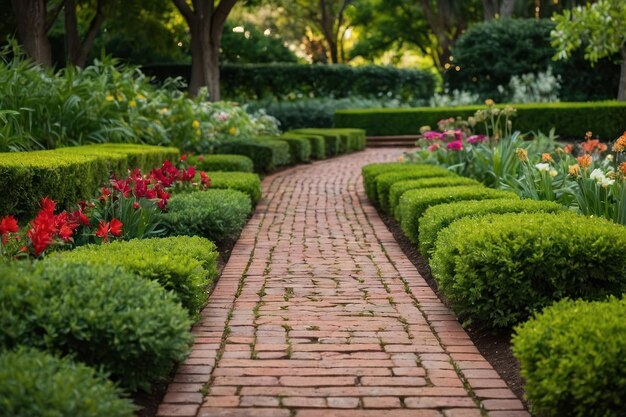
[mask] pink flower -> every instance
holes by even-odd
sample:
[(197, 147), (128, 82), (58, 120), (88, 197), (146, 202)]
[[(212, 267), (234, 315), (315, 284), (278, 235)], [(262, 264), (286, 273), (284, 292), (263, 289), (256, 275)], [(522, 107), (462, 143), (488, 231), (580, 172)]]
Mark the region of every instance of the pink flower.
[(473, 144), (481, 143), (485, 141), (487, 137), (484, 135), (472, 135), (467, 138), (468, 143)]
[(425, 131), (422, 136), (427, 140), (442, 140), (444, 136), (442, 133), (434, 131)]
[(461, 140), (456, 140), (447, 144), (447, 149), (450, 150), (455, 151), (459, 151), (463, 149), (463, 145)]
[(428, 147), (428, 151), (433, 152), (440, 148), (440, 144), (438, 143), (434, 143)]

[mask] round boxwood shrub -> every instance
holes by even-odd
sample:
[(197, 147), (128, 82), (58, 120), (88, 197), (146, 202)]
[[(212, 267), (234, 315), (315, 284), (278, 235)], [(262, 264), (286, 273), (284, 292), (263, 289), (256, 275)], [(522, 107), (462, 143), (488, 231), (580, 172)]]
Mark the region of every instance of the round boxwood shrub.
[(522, 375), (526, 383), (525, 389), (533, 414), (545, 416), (617, 417), (626, 415), (626, 357), (625, 353), (626, 339), (626, 298), (618, 299), (612, 298), (603, 302), (592, 302), (565, 300), (547, 308), (540, 314), (517, 328), (513, 340), (513, 352), (520, 362)]
[[(126, 271), (157, 282), (166, 289), (172, 291), (193, 317), (198, 313), (208, 298), (207, 289), (212, 283), (217, 274), (217, 261), (218, 253), (214, 244), (210, 241), (199, 237), (178, 236), (164, 238), (136, 239), (125, 241), (118, 241), (105, 245), (85, 245), (74, 250), (61, 253), (57, 256), (69, 261), (89, 264), (118, 266)], [(173, 196), (170, 201), (175, 200), (178, 196)], [(227, 192), (225, 191), (209, 191), (212, 192)], [(199, 193), (210, 193), (203, 191)]]
[(168, 212), (163, 215), (164, 223), (172, 235), (193, 235), (205, 237), (214, 241), (221, 242), (236, 237), (244, 226), (252, 209), (250, 198), (242, 192), (233, 190), (210, 190), (172, 196), (168, 204)]
[(25, 262), (2, 263), (0, 260), (0, 349), (12, 348), (21, 343), (29, 344), (27, 338), (32, 337), (36, 338), (36, 318), (33, 306), (37, 305), (43, 298), (42, 288), (37, 279), (32, 276), (32, 264)]
[(215, 155), (189, 156), (189, 164), (195, 166), (198, 170), (209, 171), (244, 172), (253, 172), (253, 160), (246, 156), (242, 155), (215, 154)]
[(400, 199), (397, 209), (402, 230), (412, 243), (418, 244), (419, 226), (420, 219), (424, 212), (431, 206), (458, 201), (483, 200), (508, 198), (519, 199), (514, 193), (505, 191), (491, 189), (481, 185), (477, 186), (461, 186), (412, 190), (405, 192)]
[(419, 241), (420, 252), (425, 256), (429, 257), (432, 253), (434, 249), (437, 236), (439, 232), (450, 225), (454, 221), (466, 217), (479, 217), (488, 214), (519, 213), (523, 212), (528, 213), (539, 212), (553, 213), (568, 210), (558, 203), (546, 201), (538, 201), (527, 199), (520, 200), (512, 199), (500, 199), (494, 200), (464, 201), (438, 205), (428, 208), (424, 213), (420, 220)]
[(604, 219), (584, 217), (571, 212), (557, 213), (523, 213), (488, 215), (478, 218), (467, 217), (456, 221), (439, 233), (431, 264), (433, 275), (442, 291), (462, 318), (492, 327), (507, 327), (525, 320), (533, 313), (557, 300), (567, 297), (597, 299), (613, 294), (621, 294), (626, 291), (626, 228)]
[(120, 398), (122, 393), (110, 382), (85, 365), (74, 363), (68, 359), (57, 358), (47, 353), (31, 349), (21, 349), (17, 351), (5, 351), (0, 354), (0, 415), (15, 417), (103, 417), (132, 417), (136, 408), (129, 400)]
[(236, 172), (207, 172), (207, 174), (210, 178), (210, 188), (215, 189), (232, 189), (246, 193), (255, 205), (261, 197), (261, 182), (257, 174)]
[(405, 180), (393, 183), (389, 189), (388, 206), (389, 212), (395, 215), (395, 212), (400, 198), (406, 191), (425, 188), (437, 188), (454, 186), (481, 185), (478, 181), (470, 178), (454, 176), (449, 177), (417, 179), (411, 180)]

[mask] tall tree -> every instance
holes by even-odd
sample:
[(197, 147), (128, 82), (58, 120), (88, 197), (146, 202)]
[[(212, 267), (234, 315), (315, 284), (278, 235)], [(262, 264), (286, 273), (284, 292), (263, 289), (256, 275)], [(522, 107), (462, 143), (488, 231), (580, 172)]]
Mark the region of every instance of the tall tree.
[(222, 35), (226, 20), (238, 0), (191, 0), (191, 5), (185, 0), (172, 0), (188, 24), (191, 36), (190, 46), (192, 58), (192, 70), (189, 91), (190, 95), (196, 96), (201, 86), (207, 86), (210, 94), (210, 100), (215, 101), (220, 100), (219, 54)]
[(516, 4), (516, 0), (482, 0), (484, 11), (485, 20), (490, 20), (498, 17), (503, 18), (512, 17)]
[(81, 37), (79, 31), (79, 27), (77, 15), (77, 0), (64, 0), (65, 31), (67, 42), (67, 59), (69, 63), (80, 67), (84, 67), (97, 35), (106, 17), (105, 7), (107, 6), (107, 0), (97, 0), (93, 16), (90, 21), (86, 33)]
[(14, 12), (18, 35), (26, 53), (36, 62), (49, 68), (52, 64), (51, 46), (48, 37), (48, 32), (60, 10), (57, 4), (49, 12), (47, 0), (11, 0), (12, 6)]
[(609, 57), (619, 52), (622, 59), (619, 87), (617, 97), (621, 101), (626, 101), (626, 30), (626, 9), (623, 0), (600, 0), (596, 3), (581, 6), (571, 10), (565, 10), (562, 14), (553, 16), (553, 20), (556, 24), (556, 28), (552, 33), (552, 42), (557, 50), (556, 59), (567, 59), (573, 51), (584, 45), (585, 58), (593, 63), (604, 57)]

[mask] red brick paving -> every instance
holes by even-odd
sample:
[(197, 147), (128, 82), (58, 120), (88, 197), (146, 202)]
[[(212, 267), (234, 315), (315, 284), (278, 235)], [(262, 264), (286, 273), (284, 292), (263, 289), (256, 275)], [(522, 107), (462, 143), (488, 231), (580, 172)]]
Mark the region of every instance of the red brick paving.
[(478, 351), (450, 311), (440, 301), (404, 254), (363, 193), (360, 166), (371, 162), (394, 161), (402, 152), (397, 149), (372, 149), (359, 153), (295, 168), (264, 178), (264, 197), (243, 232), (199, 322), (193, 329), (196, 339), (191, 356), (179, 368), (157, 413), (161, 417), (294, 417), (380, 417), (428, 417), (529, 416), (522, 405)]

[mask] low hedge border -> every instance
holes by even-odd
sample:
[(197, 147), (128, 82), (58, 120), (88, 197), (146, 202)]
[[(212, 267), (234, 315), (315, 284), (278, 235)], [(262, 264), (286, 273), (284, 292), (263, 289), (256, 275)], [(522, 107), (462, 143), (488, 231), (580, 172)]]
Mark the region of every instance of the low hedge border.
[(611, 294), (623, 294), (626, 290), (626, 229), (607, 220), (596, 218), (587, 218), (571, 212), (557, 213), (521, 213), (488, 215), (478, 218), (461, 218), (439, 233), (431, 264), (433, 274), (442, 292), (462, 319), (491, 327), (507, 327), (524, 321), (534, 313), (554, 302), (567, 297), (574, 298), (601, 299)]
[(237, 172), (206, 172), (210, 179), (210, 189), (230, 189), (240, 191), (248, 195), (250, 198), (253, 204), (255, 204), (260, 200), (262, 191), (261, 186), (261, 181), (258, 175), (253, 173)]
[(626, 297), (620, 299), (612, 298), (604, 302), (592, 302), (565, 300), (549, 307), (529, 321), (518, 327), (513, 338), (513, 352), (521, 364), (521, 374), (525, 381), (525, 390), (533, 415), (557, 416), (567, 409), (567, 415), (591, 417), (616, 417), (626, 415), (626, 404), (623, 399), (626, 388), (626, 357), (623, 350), (626, 345)]
[(203, 171), (238, 172), (245, 172), (250, 173), (254, 172), (254, 165), (252, 159), (246, 156), (242, 155), (214, 154), (209, 155), (195, 156), (196, 155), (189, 156), (188, 160), (190, 165), (195, 166), (199, 170)]
[(326, 147), (324, 137), (319, 135), (300, 133), (289, 131), (280, 136), (279, 138), (302, 138), (306, 139), (310, 142), (311, 148), (311, 158), (319, 160), (326, 158)]
[(432, 188), (437, 188), (455, 186), (480, 185), (479, 182), (470, 178), (453, 176), (447, 177), (440, 177), (409, 180), (404, 180), (393, 183), (389, 189), (388, 205), (389, 211), (396, 219), (400, 219), (400, 213), (396, 214), (398, 204), (401, 197), (406, 191), (417, 189)]
[(298, 134), (315, 135), (321, 136), (325, 139), (326, 156), (336, 156), (340, 154), (345, 152), (347, 139), (343, 138), (340, 134), (330, 132), (326, 129), (304, 128), (306, 129), (296, 129), (291, 132)]
[(291, 158), (291, 163), (295, 164), (306, 163), (310, 161), (311, 155), (311, 145), (308, 139), (298, 137), (284, 136), (262, 136), (257, 138), (260, 140), (269, 140), (271, 141), (278, 140), (286, 142), (289, 146)]
[[(99, 265), (119, 266), (126, 271), (160, 283), (165, 289), (173, 291), (185, 308), (189, 311), (190, 315), (195, 317), (208, 298), (207, 290), (217, 275), (217, 261), (218, 253), (215, 246), (211, 241), (199, 237), (177, 236), (179, 237), (157, 238), (114, 242), (104, 245), (86, 245), (67, 252), (62, 252), (58, 256), (65, 261)], [(180, 196), (173, 196), (169, 202), (173, 202)]]
[(277, 140), (239, 139), (225, 142), (216, 147), (217, 154), (230, 154), (243, 155), (249, 157), (253, 162), (255, 172), (262, 173), (268, 173), (282, 166), (288, 165), (292, 162), (291, 157), (289, 144), (283, 141)]
[(419, 241), (419, 246), (421, 254), (429, 258), (434, 250), (436, 239), (440, 231), (447, 227), (456, 220), (467, 217), (473, 217), (475, 218), (489, 214), (522, 213), (534, 213), (538, 212), (547, 213), (555, 213), (568, 211), (567, 209), (558, 203), (547, 201), (539, 201), (527, 199), (520, 200), (512, 199), (498, 199), (494, 200), (463, 201), (437, 205), (429, 208), (425, 211), (420, 220)]
[[(624, 132), (623, 122), (626, 118), (626, 103), (613, 101), (606, 102), (513, 104), (518, 111), (513, 123), (514, 129), (524, 132), (539, 131), (547, 133), (553, 128), (562, 138), (583, 138), (585, 133), (590, 130), (605, 141), (613, 140)], [(421, 127), (427, 125), (435, 128), (439, 120), (451, 117), (472, 117), (477, 110), (486, 108), (482, 106), (459, 106), (461, 107), (385, 109), (358, 109), (338, 110), (334, 116), (334, 126), (338, 128), (358, 128), (366, 130), (368, 136), (418, 135)]]
[(401, 227), (404, 233), (411, 242), (415, 244), (419, 243), (419, 223), (424, 212), (431, 206), (458, 201), (497, 199), (507, 198), (518, 199), (517, 195), (511, 192), (487, 188), (483, 186), (460, 186), (456, 187), (435, 188), (412, 190), (405, 192), (400, 199), (398, 209), (400, 212), (400, 218)]
[(69, 358), (59, 358), (38, 350), (23, 348), (15, 352), (7, 351), (0, 353), (0, 415), (15, 417), (49, 416), (64, 417), (102, 417), (133, 417), (136, 408), (129, 400), (121, 398), (122, 392), (94, 370), (84, 365), (72, 362)]

